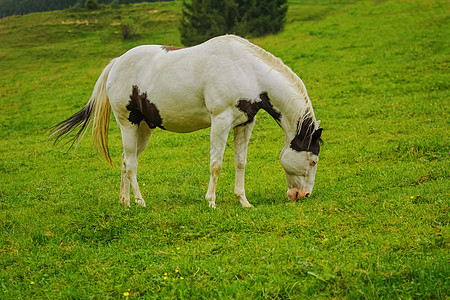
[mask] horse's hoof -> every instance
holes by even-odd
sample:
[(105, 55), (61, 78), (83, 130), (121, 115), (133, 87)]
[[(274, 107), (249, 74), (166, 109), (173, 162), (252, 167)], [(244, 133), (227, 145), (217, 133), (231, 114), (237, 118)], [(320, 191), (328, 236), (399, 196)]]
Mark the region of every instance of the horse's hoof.
[(248, 202), (246, 203), (242, 203), (242, 207), (247, 208), (253, 208), (253, 206)]
[(146, 207), (146, 205), (145, 200), (141, 199), (135, 199), (135, 203), (140, 206), (145, 207)]
[(127, 200), (123, 198), (120, 198), (120, 199), (119, 203), (123, 206), (129, 208), (130, 206), (130, 201), (129, 199)]

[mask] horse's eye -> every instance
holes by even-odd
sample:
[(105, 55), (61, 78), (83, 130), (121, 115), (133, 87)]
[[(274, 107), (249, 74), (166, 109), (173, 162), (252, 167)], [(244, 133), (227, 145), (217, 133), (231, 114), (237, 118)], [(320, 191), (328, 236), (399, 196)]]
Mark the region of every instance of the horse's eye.
[(317, 163), (317, 161), (313, 160), (311, 162), (312, 167), (313, 165), (314, 167)]

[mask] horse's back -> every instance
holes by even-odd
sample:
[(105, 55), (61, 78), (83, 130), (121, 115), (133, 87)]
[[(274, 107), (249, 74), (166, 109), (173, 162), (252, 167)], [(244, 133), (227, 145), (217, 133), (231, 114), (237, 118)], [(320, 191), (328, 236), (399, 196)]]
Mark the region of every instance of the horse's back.
[(234, 109), (239, 98), (252, 98), (259, 95), (258, 85), (253, 75), (252, 67), (246, 59), (241, 39), (231, 36), (225, 36), (216, 38), (194, 47), (177, 49), (156, 45), (140, 46), (132, 49), (119, 58), (111, 71), (107, 84), (108, 94), (114, 112), (117, 118), (126, 121), (130, 112), (126, 108), (130, 102), (130, 96), (133, 92), (132, 87), (136, 86), (142, 95), (156, 107), (163, 121), (163, 127), (168, 130), (179, 132), (187, 132), (209, 127), (211, 120), (211, 115), (219, 114), (228, 109)]

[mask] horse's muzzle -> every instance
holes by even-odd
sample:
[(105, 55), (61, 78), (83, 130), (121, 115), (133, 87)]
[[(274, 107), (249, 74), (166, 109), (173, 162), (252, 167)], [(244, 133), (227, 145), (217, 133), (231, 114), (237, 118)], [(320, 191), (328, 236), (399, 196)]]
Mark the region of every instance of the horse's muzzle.
[(310, 191), (301, 191), (295, 188), (294, 188), (287, 190), (287, 195), (291, 201), (296, 201), (299, 199), (309, 197), (311, 193)]

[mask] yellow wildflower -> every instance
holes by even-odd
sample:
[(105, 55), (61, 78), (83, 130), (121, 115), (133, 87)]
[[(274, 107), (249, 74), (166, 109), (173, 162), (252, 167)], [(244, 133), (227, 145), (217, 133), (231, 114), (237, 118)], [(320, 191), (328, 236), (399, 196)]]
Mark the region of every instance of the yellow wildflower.
[(128, 297), (129, 297), (130, 293), (129, 292), (125, 292), (124, 291), (123, 296)]

